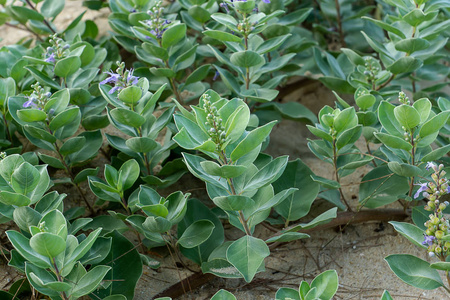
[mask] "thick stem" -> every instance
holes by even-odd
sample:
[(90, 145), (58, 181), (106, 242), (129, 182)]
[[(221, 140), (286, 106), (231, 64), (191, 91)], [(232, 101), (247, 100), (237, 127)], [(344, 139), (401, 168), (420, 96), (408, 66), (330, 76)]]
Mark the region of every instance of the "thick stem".
[(377, 91), (381, 90), (383, 88), (389, 84), (395, 77), (397, 75), (393, 74), (392, 74), (390, 78), (385, 82), (377, 87), (376, 90)]

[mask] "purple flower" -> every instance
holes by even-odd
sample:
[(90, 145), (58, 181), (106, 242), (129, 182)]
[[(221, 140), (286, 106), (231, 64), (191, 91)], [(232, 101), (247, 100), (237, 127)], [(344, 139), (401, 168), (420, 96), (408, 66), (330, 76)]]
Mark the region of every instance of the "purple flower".
[(51, 53), (49, 57), (45, 59), (45, 62), (52, 63), (56, 62), (55, 61), (55, 54), (53, 53)]
[(448, 186), (446, 190), (448, 194), (449, 193), (450, 195), (450, 186)]
[(426, 170), (429, 170), (431, 167), (435, 172), (437, 169), (437, 165), (435, 163), (431, 162), (427, 162), (426, 166)]
[(104, 72), (110, 75), (111, 76), (107, 78), (99, 83), (99, 84), (104, 85), (102, 84), (113, 83), (115, 84), (120, 79), (120, 75), (112, 72)]
[(430, 246), (432, 245), (434, 240), (435, 240), (435, 237), (433, 236), (424, 235), (424, 242), (423, 240), (422, 245), (426, 245)]
[(270, 0), (262, 0), (263, 2), (269, 4), (270, 2)]
[(213, 81), (217, 80), (217, 79), (219, 76), (220, 75), (218, 71), (216, 71), (214, 77), (213, 76)]
[(136, 85), (138, 82), (138, 77), (134, 76), (133, 75), (133, 69), (131, 69), (128, 74), (127, 79), (127, 84)]
[(117, 85), (113, 87), (108, 93), (108, 94), (112, 94), (121, 88), (121, 87)]
[(23, 104), (23, 108), (34, 107), (36, 107), (37, 106), (35, 102), (38, 100), (34, 97), (28, 97), (29, 100), (27, 101)]
[(428, 183), (422, 183), (420, 184), (416, 184), (414, 185), (419, 185), (420, 187), (414, 195), (414, 199), (418, 198), (420, 195), (420, 193), (426, 191), (428, 188)]
[(166, 19), (165, 21), (164, 19), (163, 25), (166, 25), (171, 24), (171, 21)]
[(224, 8), (227, 13), (229, 13), (229, 9), (227, 3), (220, 3), (220, 7)]

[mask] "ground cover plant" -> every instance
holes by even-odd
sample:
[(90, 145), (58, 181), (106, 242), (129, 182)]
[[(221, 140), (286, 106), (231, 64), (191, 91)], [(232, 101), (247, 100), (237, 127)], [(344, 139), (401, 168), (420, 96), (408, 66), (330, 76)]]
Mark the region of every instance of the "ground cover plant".
[[(0, 292), (1, 299), (83, 299), (132, 299), (144, 265), (161, 269), (159, 252), (167, 251), (182, 288), (174, 299), (193, 287), (181, 278), (183, 268), (227, 279), (241, 279), (251, 286), (266, 269), (266, 261), (280, 245), (310, 238), (309, 233), (331, 222), (342, 231), (368, 210), (372, 220), (389, 211), (383, 208), (398, 202), (403, 220), (408, 217), (414, 222), (389, 222), (401, 235), (440, 261), (431, 263), (409, 254), (390, 254), (385, 260), (394, 273), (407, 284), (425, 290), (441, 288), (450, 293), (449, 259), (450, 237), (448, 215), (450, 131), (450, 99), (448, 95), (450, 4), (443, 0), (324, 1), (261, 0), (227, 1), (185, 0), (169, 2), (138, 0), (83, 1), (89, 10), (107, 9), (110, 32), (99, 37), (96, 22), (83, 19), (84, 11), (62, 29), (55, 24), (65, 5), (65, 0), (0, 1), (0, 24), (30, 33), (28, 38), (0, 48), (0, 221), (10, 228), (1, 234), (3, 259), (23, 276), (8, 289)], [(266, 153), (272, 130), (284, 119), (296, 121), (299, 127), (305, 124), (312, 135), (306, 144), (313, 155), (331, 166), (329, 176), (317, 176), (299, 157), (273, 156)], [(299, 102), (278, 102), (280, 95), (301, 77), (316, 79), (335, 94), (335, 105), (323, 105), (317, 116)], [(271, 295), (277, 299), (332, 299), (339, 290), (338, 271), (326, 270), (310, 281), (299, 281), (299, 288), (280, 287)], [(358, 182), (357, 204), (343, 194), (344, 178), (364, 168), (364, 175)], [(203, 186), (201, 195), (178, 184), (191, 174)], [(233, 294), (221, 288), (211, 299), (237, 299)], [(384, 290), (379, 299), (392, 299), (390, 292)], [(267, 228), (271, 234), (260, 235), (257, 228)], [(317, 199), (325, 199), (326, 209), (318, 205)], [(442, 270), (446, 285), (437, 270)], [(157, 299), (170, 299), (168, 294)]]

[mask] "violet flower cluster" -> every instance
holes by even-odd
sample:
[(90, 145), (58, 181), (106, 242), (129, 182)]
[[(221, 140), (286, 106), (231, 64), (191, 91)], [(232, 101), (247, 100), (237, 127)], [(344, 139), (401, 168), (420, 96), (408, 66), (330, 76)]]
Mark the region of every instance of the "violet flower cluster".
[(24, 108), (29, 108), (29, 107), (37, 109), (42, 110), (49, 99), (52, 95), (51, 92), (46, 92), (44, 88), (40, 86), (39, 82), (37, 82), (31, 86), (34, 90), (30, 96), (27, 96), (27, 100), (23, 105)]
[(115, 86), (107, 93), (112, 94), (123, 89), (127, 87), (137, 85), (139, 78), (133, 75), (134, 69), (125, 69), (125, 62), (117, 62), (118, 67), (115, 74), (113, 71), (104, 72), (110, 76), (99, 83), (101, 85), (108, 84), (112, 84)]
[(50, 39), (49, 42), (52, 46), (47, 47), (44, 55), (45, 59), (44, 58), (45, 62), (46, 62), (54, 64), (57, 60), (64, 58), (68, 56), (69, 52), (70, 45), (66, 43), (63, 39), (60, 38), (59, 39), (55, 33)]
[(449, 181), (445, 177), (446, 173), (443, 169), (444, 167), (441, 163), (439, 166), (432, 162), (428, 162), (426, 168), (427, 170), (431, 169), (435, 172), (431, 176), (433, 181), (429, 182), (416, 184), (420, 186), (417, 192), (415, 193), (414, 198), (418, 198), (421, 192), (428, 201), (425, 210), (434, 212), (429, 215), (429, 220), (424, 224), (427, 228), (424, 235), (424, 241), (421, 243), (428, 246), (427, 250), (430, 256), (435, 256), (444, 261), (449, 254), (450, 256), (450, 242), (443, 238), (450, 234), (450, 226), (449, 221), (443, 212), (450, 203), (447, 201), (441, 202), (441, 197), (446, 194), (450, 193)]
[(149, 29), (149, 32), (154, 36), (148, 36), (147, 39), (153, 39), (151, 38), (161, 39), (163, 34), (168, 28), (172, 21), (165, 19), (162, 17), (164, 8), (161, 6), (162, 2), (163, 1), (159, 1), (148, 12), (150, 19), (145, 21), (141, 21), (141, 23)]

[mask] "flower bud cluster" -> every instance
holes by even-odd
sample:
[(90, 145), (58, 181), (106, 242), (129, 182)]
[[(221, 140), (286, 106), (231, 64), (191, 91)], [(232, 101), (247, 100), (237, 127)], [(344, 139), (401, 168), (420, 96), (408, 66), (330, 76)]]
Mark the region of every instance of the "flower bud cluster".
[(400, 103), (407, 105), (411, 105), (411, 103), (409, 99), (403, 91), (399, 92), (399, 97), (398, 99)]
[(133, 75), (134, 69), (125, 69), (125, 62), (115, 62), (118, 66), (115, 73), (111, 71), (109, 72), (104, 72), (109, 75), (111, 75), (99, 83), (101, 85), (105, 84), (110, 83), (114, 84), (114, 87), (107, 93), (111, 94), (117, 91), (119, 91), (127, 87), (132, 86), (137, 84), (139, 78)]
[(49, 99), (52, 95), (50, 92), (45, 92), (44, 88), (40, 86), (39, 82), (34, 83), (36, 84), (31, 85), (31, 86), (34, 90), (30, 96), (27, 96), (27, 100), (23, 105), (24, 108), (33, 107), (31, 108), (36, 108), (40, 110), (42, 110)]
[(237, 27), (239, 31), (242, 35), (247, 36), (253, 31), (258, 24), (258, 22), (257, 21), (253, 22), (250, 22), (249, 18), (245, 18), (237, 24)]
[(47, 47), (46, 51), (44, 55), (45, 59), (46, 62), (51, 63), (55, 63), (57, 58), (58, 59), (62, 59), (68, 56), (70, 51), (69, 52), (70, 45), (66, 43), (63, 39), (57, 37), (57, 34), (55, 34), (50, 38), (49, 42), (52, 46)]
[(321, 120), (323, 123), (323, 124), (328, 126), (329, 128), (330, 126), (329, 133), (330, 135), (334, 137), (337, 135), (337, 131), (334, 128), (334, 122), (336, 118), (337, 118), (341, 111), (337, 108), (331, 113), (326, 114), (322, 115)]
[[(142, 24), (148, 28), (149, 28), (150, 33), (157, 39), (161, 39), (163, 34), (168, 28), (172, 21), (165, 19), (162, 17), (164, 9), (161, 5), (163, 1), (158, 1), (147, 13), (149, 14), (150, 18), (150, 19), (145, 21), (141, 21), (141, 25)], [(150, 35), (147, 39), (151, 39)]]
[(447, 175), (443, 169), (444, 167), (442, 164), (438, 166), (430, 161), (427, 165), (427, 169), (431, 168), (435, 171), (431, 176), (434, 182), (430, 182), (421, 184), (419, 189), (414, 196), (416, 199), (422, 191), (424, 196), (428, 201), (425, 210), (434, 212), (429, 215), (429, 220), (423, 224), (427, 227), (426, 228), (423, 245), (428, 245), (428, 252), (430, 256), (438, 256), (445, 259), (450, 253), (450, 241), (444, 240), (444, 237), (450, 234), (450, 226), (449, 221), (445, 216), (443, 212), (450, 204), (448, 201), (442, 202), (440, 200), (441, 196), (450, 192), (448, 184), (448, 180), (443, 176)]
[(364, 65), (365, 69), (363, 72), (364, 75), (369, 82), (374, 81), (380, 70), (379, 66), (374, 62), (376, 62), (375, 59), (374, 59), (370, 57), (365, 57), (367, 58), (364, 58), (365, 63)]
[(4, 152), (0, 152), (0, 161), (6, 158), (7, 156), (8, 155)]
[(214, 104), (210, 100), (210, 95), (205, 94), (201, 97), (203, 98), (204, 108), (207, 115), (206, 118), (207, 121), (205, 123), (208, 135), (210, 136), (209, 140), (213, 141), (216, 145), (216, 151), (221, 152), (226, 144), (226, 134), (222, 119), (219, 114), (217, 109)]

